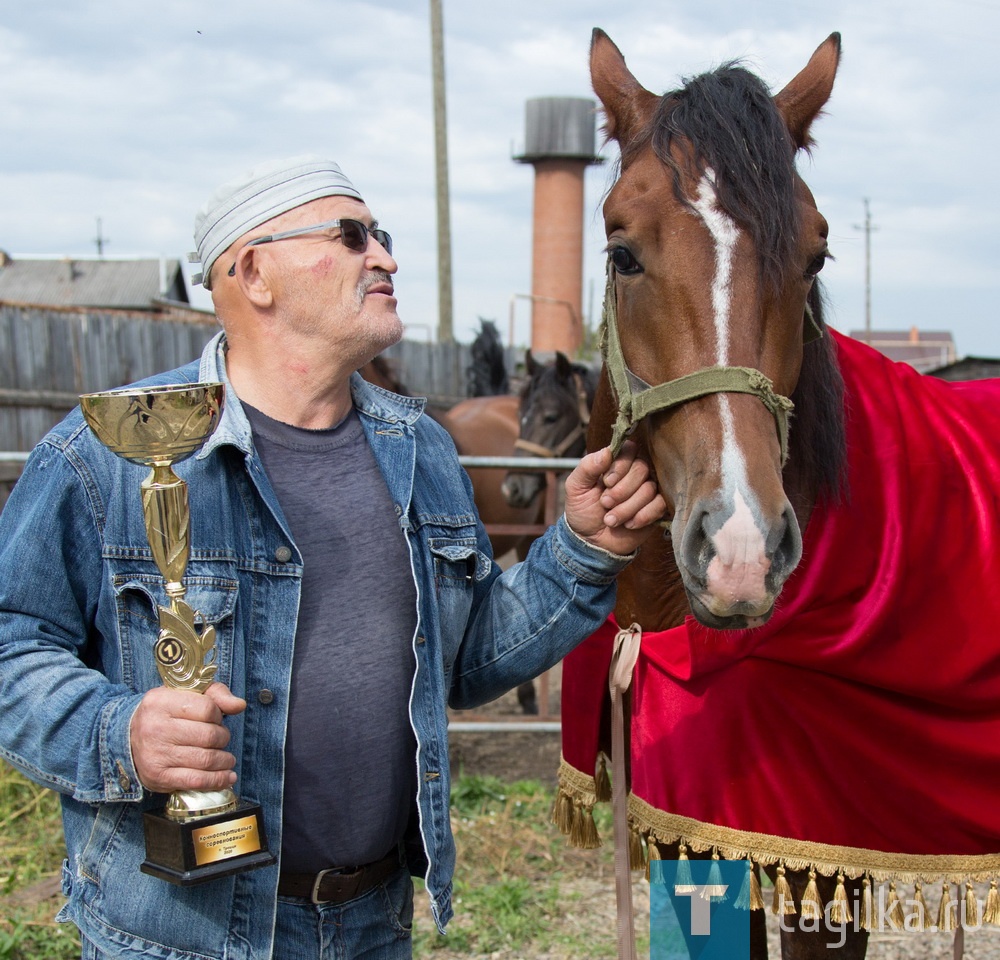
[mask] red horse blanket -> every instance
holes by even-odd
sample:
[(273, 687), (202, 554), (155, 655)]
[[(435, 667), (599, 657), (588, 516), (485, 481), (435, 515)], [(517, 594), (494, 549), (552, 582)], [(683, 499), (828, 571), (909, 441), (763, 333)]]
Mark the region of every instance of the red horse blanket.
[[(644, 634), (632, 686), (630, 820), (639, 833), (665, 843), (680, 840), (698, 851), (714, 848), (722, 855), (880, 880), (987, 879), (1000, 875), (1000, 380), (951, 383), (922, 375), (834, 332), (845, 382), (850, 494), (846, 503), (816, 509), (804, 535), (803, 557), (767, 625), (747, 632), (712, 631), (690, 618), (676, 629)], [(581, 811), (593, 803), (602, 711), (615, 624), (611, 620), (564, 663), (562, 792)]]

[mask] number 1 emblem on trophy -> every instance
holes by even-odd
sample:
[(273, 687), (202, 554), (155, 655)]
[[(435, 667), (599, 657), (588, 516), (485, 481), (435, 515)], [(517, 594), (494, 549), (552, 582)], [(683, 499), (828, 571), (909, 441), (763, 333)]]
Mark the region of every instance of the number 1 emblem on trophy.
[[(216, 670), (213, 625), (197, 626), (198, 613), (183, 600), (186, 592), (183, 580), (190, 553), (190, 514), (187, 483), (176, 475), (172, 467), (196, 453), (213, 433), (220, 419), (225, 390), (222, 383), (195, 383), (115, 390), (81, 396), (81, 408), (88, 425), (103, 445), (125, 460), (152, 468), (140, 487), (146, 532), (152, 555), (163, 578), (169, 605), (158, 605), (160, 630), (152, 650), (161, 680), (168, 687), (202, 693), (212, 684)], [(146, 859), (141, 866), (142, 872), (185, 886), (274, 863), (275, 857), (268, 851), (262, 811), (258, 805), (239, 800), (230, 788), (218, 791), (177, 791), (171, 794), (163, 813), (144, 813)]]

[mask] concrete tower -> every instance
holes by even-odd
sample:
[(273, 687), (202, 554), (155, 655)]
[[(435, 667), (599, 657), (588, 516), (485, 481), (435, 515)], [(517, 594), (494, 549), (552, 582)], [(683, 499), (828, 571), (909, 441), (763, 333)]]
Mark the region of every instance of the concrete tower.
[(574, 357), (582, 344), (584, 173), (586, 166), (602, 162), (596, 155), (596, 102), (586, 98), (537, 98), (526, 101), (525, 153), (513, 159), (530, 164), (535, 168), (533, 215), (532, 324), (531, 349), (538, 354), (558, 350)]

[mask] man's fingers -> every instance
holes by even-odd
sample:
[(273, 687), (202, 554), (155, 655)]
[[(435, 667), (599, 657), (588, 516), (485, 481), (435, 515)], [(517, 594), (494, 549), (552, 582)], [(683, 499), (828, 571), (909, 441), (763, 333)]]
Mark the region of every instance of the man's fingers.
[(210, 700), (218, 707), (222, 714), (233, 715), (240, 713), (246, 709), (247, 704), (245, 700), (234, 695), (225, 684), (216, 681), (206, 690), (204, 697)]

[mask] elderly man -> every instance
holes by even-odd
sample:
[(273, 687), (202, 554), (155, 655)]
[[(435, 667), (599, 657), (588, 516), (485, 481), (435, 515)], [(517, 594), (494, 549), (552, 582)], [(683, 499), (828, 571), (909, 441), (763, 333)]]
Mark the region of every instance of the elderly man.
[[(627, 452), (613, 462), (608, 450), (587, 457), (567, 480), (565, 516), (534, 545), (528, 560), (503, 573), (496, 567), (451, 441), (417, 401), (368, 386), (354, 371), (403, 334), (393, 293), (392, 242), (336, 163), (299, 157), (266, 165), (219, 189), (195, 219), (198, 253), (222, 329), (198, 361), (147, 382), (222, 381), (227, 397), (220, 425), (200, 453), (178, 468), (189, 484), (192, 528), (186, 599), (216, 631), (217, 681), (204, 695), (159, 686), (151, 650), (164, 588), (148, 547), (136, 485), (145, 471), (106, 452), (75, 411), (37, 446), (0, 520), (0, 752), (29, 776), (61, 793), (68, 853), (63, 880), (68, 902), (61, 915), (82, 931), (85, 958), (140, 956), (173, 960), (409, 957), (414, 873), (423, 877), (440, 930), (450, 918), (454, 847), (450, 830), (447, 708), (479, 705), (551, 666), (601, 623), (614, 603), (614, 580), (664, 509), (643, 464)], [(162, 807), (164, 792), (221, 789), (235, 784), (242, 799), (260, 805), (279, 864), (186, 887), (143, 874), (143, 811)]]

